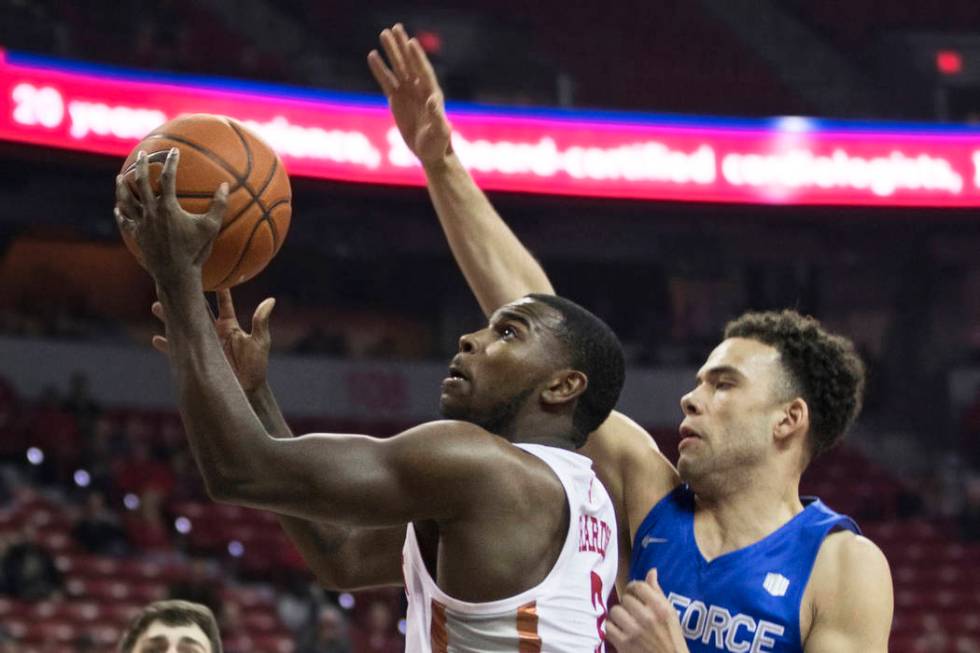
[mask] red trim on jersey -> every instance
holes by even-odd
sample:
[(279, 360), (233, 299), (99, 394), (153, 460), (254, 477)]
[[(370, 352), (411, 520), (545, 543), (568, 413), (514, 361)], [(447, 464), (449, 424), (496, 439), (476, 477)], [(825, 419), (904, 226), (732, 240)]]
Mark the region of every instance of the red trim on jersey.
[(430, 642), (432, 653), (448, 653), (448, 634), (446, 622), (445, 606), (434, 599), (431, 600), (431, 611)]
[(519, 653), (540, 653), (542, 646), (541, 638), (538, 634), (538, 615), (535, 601), (519, 606), (517, 616), (517, 626), (519, 641)]

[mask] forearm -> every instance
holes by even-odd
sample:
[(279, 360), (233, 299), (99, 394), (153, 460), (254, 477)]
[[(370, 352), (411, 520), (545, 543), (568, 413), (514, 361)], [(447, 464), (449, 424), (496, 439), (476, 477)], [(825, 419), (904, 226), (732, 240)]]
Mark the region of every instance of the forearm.
[(158, 294), (168, 317), (166, 329), (171, 365), (176, 384), (178, 406), (192, 451), (210, 494), (223, 494), (244, 479), (250, 478), (261, 466), (271, 440), (249, 404), (226, 358), (217, 336), (202, 292), (200, 278), (189, 274), (188, 279), (158, 287)]
[[(355, 527), (325, 522), (317, 522), (283, 514), (277, 514), (281, 527), (323, 586), (335, 589), (347, 589), (348, 579), (344, 579), (344, 572), (354, 567), (356, 551), (344, 546), (350, 539)], [(252, 407), (266, 429), (275, 438), (286, 438), (294, 436), (283, 415), (268, 383), (264, 382), (257, 388), (246, 393)]]
[(252, 391), (247, 391), (246, 395), (252, 408), (266, 430), (273, 438), (284, 438), (293, 437), (294, 434), (285, 419), (267, 381)]
[(430, 196), (454, 256), (483, 310), (488, 315), (502, 305), (530, 293), (554, 294), (554, 290), (543, 269), (506, 224), (454, 154), (450, 154), (440, 162), (425, 166)]

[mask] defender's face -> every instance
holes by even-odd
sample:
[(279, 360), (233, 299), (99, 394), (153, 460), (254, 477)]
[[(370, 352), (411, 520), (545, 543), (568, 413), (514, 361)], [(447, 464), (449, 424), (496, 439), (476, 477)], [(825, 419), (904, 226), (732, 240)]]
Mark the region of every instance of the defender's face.
[(685, 481), (693, 484), (709, 475), (744, 470), (764, 459), (772, 446), (774, 429), (779, 420), (781, 403), (785, 400), (785, 378), (778, 350), (759, 341), (743, 338), (730, 338), (722, 342), (711, 354), (697, 375), (695, 388), (680, 400), (685, 417), (680, 427), (678, 470)]
[(213, 653), (210, 642), (206, 634), (197, 624), (173, 626), (158, 621), (153, 623), (149, 627), (137, 641), (133, 649), (133, 653)]
[(559, 367), (562, 354), (559, 342), (554, 334), (562, 319), (561, 314), (549, 306), (528, 297), (499, 308), (491, 317), (488, 326), (480, 331), (462, 336), (459, 342), (459, 352), (451, 361), (448, 377), (442, 381), (440, 407), (444, 417), (473, 422), (495, 433), (506, 427), (526, 402)]

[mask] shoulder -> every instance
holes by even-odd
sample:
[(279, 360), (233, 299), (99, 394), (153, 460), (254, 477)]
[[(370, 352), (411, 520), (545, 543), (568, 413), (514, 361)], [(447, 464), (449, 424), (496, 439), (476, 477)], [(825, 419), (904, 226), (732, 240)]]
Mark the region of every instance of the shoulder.
[(579, 451), (594, 461), (597, 473), (628, 519), (631, 539), (649, 510), (681, 482), (674, 467), (660, 451), (651, 434), (634, 421), (621, 413), (615, 411), (590, 437), (586, 445)]
[(403, 468), (437, 482), (452, 482), (456, 488), (470, 487), (480, 494), (489, 490), (497, 492), (512, 490), (526, 497), (528, 492), (538, 491), (548, 486), (554, 486), (561, 490), (561, 485), (548, 465), (538, 458), (527, 453), (504, 438), (469, 422), (450, 420), (441, 420), (422, 424), (407, 430), (389, 439), (386, 443), (391, 455)]
[[(879, 547), (867, 538), (849, 531), (838, 531), (827, 536), (819, 549), (807, 591), (810, 596), (810, 612), (812, 616), (811, 637), (808, 641), (807, 650), (811, 650), (809, 640), (838, 642), (839, 650), (885, 650), (893, 612), (893, 589), (890, 569), (887, 559)], [(824, 650), (814, 645), (813, 650)], [(864, 648), (854, 649), (859, 644)]]

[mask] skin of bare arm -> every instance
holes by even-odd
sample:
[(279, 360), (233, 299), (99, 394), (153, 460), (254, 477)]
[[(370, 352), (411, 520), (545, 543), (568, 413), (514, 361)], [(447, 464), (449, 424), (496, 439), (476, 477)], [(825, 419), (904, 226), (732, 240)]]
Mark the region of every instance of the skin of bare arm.
[[(322, 586), (336, 590), (351, 590), (377, 586), (402, 584), (401, 551), (405, 536), (405, 526), (369, 528), (307, 520), (280, 514), (278, 518), (282, 527)], [(246, 332), (239, 324), (230, 290), (217, 291), (218, 312), (214, 325), (226, 356), (252, 408), (270, 435), (276, 438), (295, 437), (280, 409), (267, 379), (271, 335), (269, 321), (275, 301), (269, 298), (260, 303), (252, 317), (251, 332)], [(166, 337), (159, 335), (153, 338), (153, 346), (164, 354), (168, 353)], [(166, 320), (162, 304), (157, 301), (152, 308), (152, 313), (165, 324)]]
[[(483, 311), (488, 315), (502, 305), (531, 293), (555, 294), (554, 288), (540, 264), (512, 232), (453, 152), (451, 144), (451, 126), (445, 114), (444, 97), (433, 69), (417, 40), (410, 38), (401, 24), (380, 33), (381, 44), (390, 65), (386, 65), (378, 51), (371, 51), (367, 63), (388, 100), (395, 122), (408, 147), (419, 158), (426, 174), (428, 191), (454, 256)], [(672, 465), (661, 455), (649, 433), (621, 413), (613, 413), (580, 451), (594, 461), (596, 473), (609, 492), (617, 511), (621, 536), (619, 590), (623, 590), (628, 574), (632, 538), (648, 511), (680, 482)]]
[[(189, 215), (177, 204), (174, 183), (179, 153), (175, 148), (169, 155), (161, 178), (162, 195), (156, 198), (150, 187), (146, 155), (140, 155), (135, 172), (140, 196), (138, 218), (129, 218), (116, 208), (120, 228), (130, 230), (141, 247), (147, 267), (156, 280), (162, 308), (167, 317), (167, 348), (178, 391), (178, 401), (191, 449), (202, 472), (208, 492), (214, 499), (265, 509), (305, 519), (318, 519), (328, 514), (335, 523), (367, 527), (398, 526), (421, 519), (444, 523), (481, 513), (488, 501), (498, 502), (515, 477), (517, 456), (498, 438), (469, 423), (448, 421), (422, 425), (386, 441), (359, 435), (311, 435), (287, 439), (273, 439), (251, 407), (227, 359), (202, 293), (200, 269), (221, 223), (228, 187), (220, 188), (207, 215)], [(132, 207), (135, 201), (122, 178), (116, 181), (120, 207)]]

